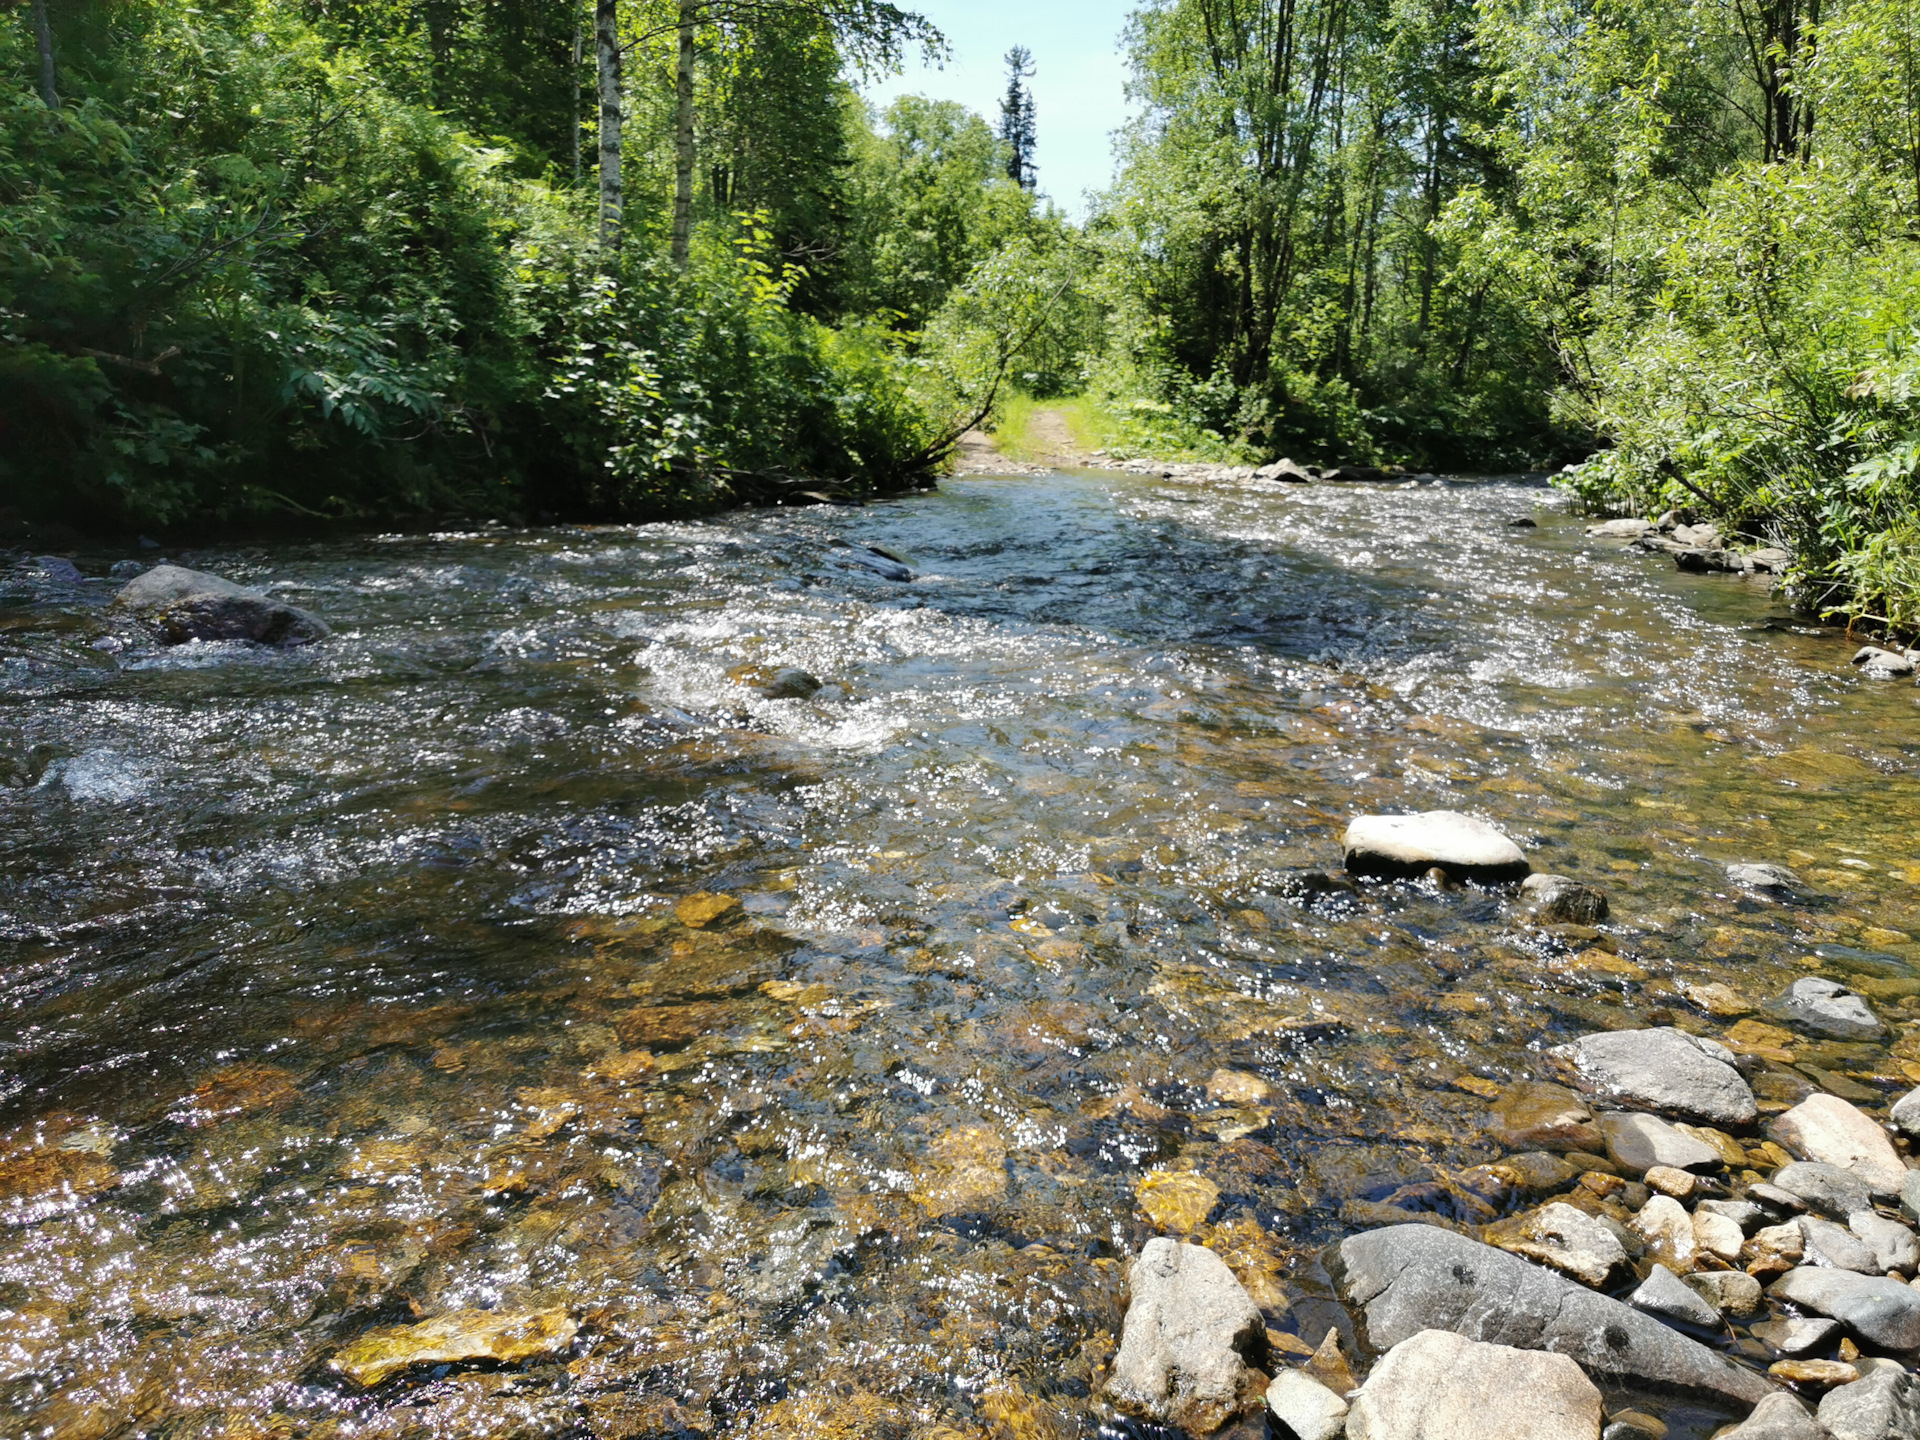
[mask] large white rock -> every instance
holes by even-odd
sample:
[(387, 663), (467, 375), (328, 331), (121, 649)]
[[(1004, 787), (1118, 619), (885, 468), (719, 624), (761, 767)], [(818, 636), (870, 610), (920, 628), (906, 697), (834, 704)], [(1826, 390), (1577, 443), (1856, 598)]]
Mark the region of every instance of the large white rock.
[(1479, 1342), (1447, 1331), (1425, 1330), (1395, 1346), (1375, 1368), (1353, 1403), (1347, 1426), (1348, 1440), (1598, 1440), (1603, 1418), (1602, 1395), (1575, 1362), (1564, 1355)]
[(1806, 1159), (1825, 1162), (1854, 1173), (1876, 1197), (1892, 1199), (1900, 1194), (1908, 1172), (1883, 1128), (1850, 1103), (1831, 1094), (1817, 1093), (1779, 1116), (1772, 1125), (1774, 1137), (1790, 1151)]
[(1261, 1313), (1225, 1263), (1209, 1249), (1161, 1237), (1149, 1240), (1129, 1271), (1131, 1297), (1107, 1393), (1118, 1407), (1162, 1424), (1173, 1424), (1199, 1435), (1215, 1431), (1258, 1398), (1257, 1382), (1242, 1356), (1265, 1333)]
[(1577, 1086), (1589, 1095), (1636, 1108), (1656, 1110), (1717, 1125), (1747, 1125), (1756, 1118), (1757, 1104), (1750, 1088), (1734, 1066), (1732, 1053), (1719, 1043), (1671, 1027), (1601, 1032), (1554, 1047), (1547, 1053), (1571, 1067)]
[(114, 605), (133, 611), (168, 644), (201, 641), (241, 640), (277, 646), (293, 646), (325, 639), (330, 633), (327, 626), (312, 614), (258, 591), (214, 575), (162, 563), (134, 578), (117, 592)]
[(1335, 1440), (1343, 1434), (1349, 1407), (1345, 1399), (1304, 1371), (1290, 1368), (1281, 1370), (1272, 1381), (1266, 1393), (1267, 1408), (1284, 1428), (1281, 1433), (1290, 1434), (1298, 1440)]
[(1529, 863), (1517, 844), (1493, 826), (1473, 816), (1451, 811), (1434, 811), (1414, 814), (1363, 816), (1351, 820), (1343, 839), (1346, 869), (1355, 874), (1394, 877), (1416, 876), (1438, 865), (1456, 878), (1491, 881), (1522, 880), (1530, 871)]

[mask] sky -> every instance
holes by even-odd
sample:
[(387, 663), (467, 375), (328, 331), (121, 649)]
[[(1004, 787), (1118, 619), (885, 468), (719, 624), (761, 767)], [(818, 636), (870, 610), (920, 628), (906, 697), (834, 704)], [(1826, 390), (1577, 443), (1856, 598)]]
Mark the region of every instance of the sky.
[(1118, 50), (1121, 30), (1138, 0), (903, 0), (904, 6), (924, 14), (947, 36), (953, 55), (942, 70), (927, 68), (915, 57), (908, 60), (904, 73), (864, 87), (864, 93), (880, 107), (902, 93), (961, 101), (997, 127), (1006, 78), (1004, 55), (1015, 45), (1024, 45), (1034, 54), (1038, 188), (1075, 219), (1085, 216), (1084, 192), (1105, 188), (1113, 176), (1111, 136), (1128, 115), (1123, 89), (1126, 72)]

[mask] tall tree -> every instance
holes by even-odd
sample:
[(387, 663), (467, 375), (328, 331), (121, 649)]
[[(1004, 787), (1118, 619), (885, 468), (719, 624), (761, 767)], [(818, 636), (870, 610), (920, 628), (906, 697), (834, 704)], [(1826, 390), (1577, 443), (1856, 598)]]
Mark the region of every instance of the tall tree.
[(60, 102), (56, 87), (56, 77), (52, 39), (46, 0), (32, 0), (31, 10), (35, 33), (39, 67), (39, 83), (41, 98), (49, 109), (59, 109)]
[(1032, 190), (1037, 185), (1035, 103), (1027, 82), (1037, 73), (1030, 53), (1025, 46), (1014, 46), (1005, 56), (1008, 78), (1006, 93), (1001, 102), (1000, 137), (1007, 149), (1007, 176), (1025, 189)]
[(622, 49), (619, 42), (617, 0), (596, 0), (596, 47), (599, 112), (599, 162), (600, 218), (599, 241), (603, 268), (612, 266), (620, 248), (624, 197), (622, 167), (622, 134), (624, 109), (622, 91)]

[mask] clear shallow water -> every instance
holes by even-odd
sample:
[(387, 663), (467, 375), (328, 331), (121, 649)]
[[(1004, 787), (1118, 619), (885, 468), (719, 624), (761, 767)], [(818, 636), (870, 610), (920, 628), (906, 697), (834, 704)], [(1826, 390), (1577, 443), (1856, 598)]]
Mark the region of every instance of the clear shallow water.
[[(1543, 489), (1500, 483), (1425, 488), (1194, 486), (1101, 474), (950, 482), (941, 494), (852, 510), (741, 513), (698, 524), (405, 537), (191, 556), (323, 614), (336, 637), (292, 654), (221, 645), (161, 649), (105, 608), (112, 581), (63, 581), (21, 560), (0, 585), (0, 1434), (165, 1435), (1076, 1435), (1109, 1418), (1092, 1390), (1118, 1330), (1125, 1259), (1151, 1231), (1134, 1186), (1154, 1166), (1196, 1169), (1222, 1192), (1201, 1236), (1230, 1256), (1280, 1331), (1324, 1332), (1309, 1276), (1318, 1247), (1499, 1153), (1480, 1127), (1494, 1085), (1545, 1074), (1538, 1052), (1572, 1032), (1651, 1021), (1725, 1034), (1679, 987), (1718, 979), (1756, 1002), (1815, 969), (1870, 986), (1899, 1043), (1792, 1052), (1881, 1092), (1920, 1079), (1910, 987), (1920, 915), (1920, 689), (1858, 679), (1838, 638), (1799, 629), (1754, 585), (1587, 541)], [(1606, 886), (1623, 967), (1602, 968), (1495, 896), (1391, 885), (1356, 896), (1317, 885), (1357, 810), (1472, 809), (1513, 832), (1536, 865)], [(327, 1362), (375, 1327), (471, 1308), (566, 1311), (583, 1328), (565, 1355), (524, 1365), (425, 1369), (362, 1391)], [(1793, 864), (1826, 898), (1783, 910), (1725, 893), (1729, 860)], [(762, 700), (727, 675), (738, 665), (803, 666), (827, 683), (812, 700)], [(861, 565), (868, 543), (904, 556), (920, 578), (897, 584)], [(741, 902), (703, 927), (674, 910), (699, 891)], [(1810, 1082), (1779, 1064), (1762, 1094), (1791, 1099)]]

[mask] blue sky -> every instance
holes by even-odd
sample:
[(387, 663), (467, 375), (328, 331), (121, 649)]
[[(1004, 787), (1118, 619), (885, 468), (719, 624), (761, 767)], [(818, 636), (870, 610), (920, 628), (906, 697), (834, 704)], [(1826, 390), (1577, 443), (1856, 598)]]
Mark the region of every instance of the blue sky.
[(1024, 44), (1034, 55), (1039, 188), (1076, 219), (1084, 214), (1084, 191), (1105, 188), (1112, 176), (1111, 134), (1126, 119), (1125, 69), (1118, 51), (1120, 33), (1137, 0), (917, 0), (902, 1), (927, 16), (945, 33), (954, 53), (944, 69), (929, 69), (910, 59), (904, 74), (864, 87), (869, 98), (882, 105), (899, 94), (915, 93), (959, 101), (997, 125), (1005, 78), (1003, 56), (1015, 44)]

